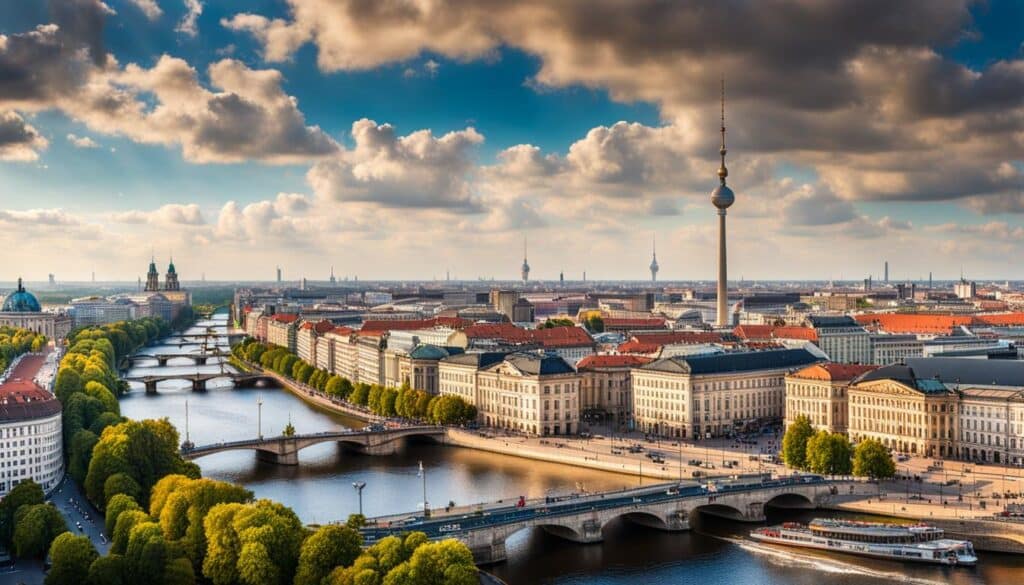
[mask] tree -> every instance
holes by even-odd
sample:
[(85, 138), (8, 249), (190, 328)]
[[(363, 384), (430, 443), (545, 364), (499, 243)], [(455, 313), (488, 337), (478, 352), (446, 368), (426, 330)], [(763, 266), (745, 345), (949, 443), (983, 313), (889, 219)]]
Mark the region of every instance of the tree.
[(821, 430), (808, 440), (806, 450), (806, 464), (812, 472), (833, 475), (849, 475), (852, 469), (851, 459), (852, 455), (852, 448), (846, 436), (838, 433), (831, 433)]
[(889, 451), (880, 441), (873, 439), (867, 439), (860, 442), (855, 449), (853, 457), (853, 474), (857, 476), (866, 477), (873, 479), (885, 479), (893, 477), (896, 471), (895, 464)]
[(549, 318), (542, 324), (541, 324), (539, 328), (544, 329), (549, 329), (559, 327), (572, 327), (576, 325), (571, 319), (565, 318), (557, 318), (553, 319)]
[(593, 333), (600, 333), (604, 332), (605, 327), (603, 318), (599, 315), (594, 315), (586, 320), (586, 325), (589, 330)]
[(227, 503), (214, 506), (204, 520), (204, 526), (209, 543), (206, 556), (203, 562), (203, 574), (216, 585), (243, 583), (250, 585), (283, 585), (292, 579), (298, 560), (301, 544), (306, 536), (306, 530), (299, 519), (291, 509), (270, 500), (259, 500), (249, 504)]
[(58, 371), (57, 377), (55, 381), (55, 396), (65, 405), (72, 394), (84, 391), (84, 384), (80, 375), (74, 368), (61, 366)]
[(294, 436), (296, 431), (290, 420), (289, 420), (282, 432), (282, 435), (288, 437)]
[(109, 502), (111, 498), (117, 495), (122, 494), (126, 495), (137, 501), (141, 496), (142, 487), (133, 478), (126, 473), (116, 473), (109, 476), (104, 483), (104, 501)]
[(335, 566), (350, 566), (361, 553), (362, 536), (350, 526), (328, 525), (322, 527), (303, 542), (300, 553), (297, 570), (294, 581), (295, 585), (319, 585)]
[(385, 388), (382, 392), (380, 396), (378, 412), (381, 416), (390, 417), (396, 414), (395, 406), (398, 393), (398, 391), (393, 388)]
[(364, 406), (367, 405), (370, 388), (368, 384), (362, 383), (357, 383), (349, 396), (349, 401), (355, 404)]
[(208, 545), (203, 522), (210, 509), (221, 503), (248, 502), (252, 500), (252, 492), (238, 485), (206, 478), (194, 479), (179, 475), (171, 475), (164, 478), (154, 486), (150, 506), (150, 512), (153, 518), (159, 522), (163, 535), (168, 541), (178, 544), (195, 567), (201, 567)]
[(51, 568), (45, 579), (45, 585), (80, 585), (83, 576), (88, 574), (92, 564), (99, 556), (89, 538), (85, 536), (76, 536), (68, 532), (64, 532), (55, 538), (49, 550)]
[(788, 466), (799, 469), (807, 469), (806, 457), (807, 451), (807, 442), (814, 434), (809, 418), (801, 414), (786, 430), (782, 443), (782, 459)]
[(89, 568), (87, 581), (88, 585), (124, 585), (126, 572), (125, 563), (123, 556), (118, 554), (111, 554), (95, 559)]
[(29, 478), (13, 487), (6, 497), (0, 500), (0, 536), (4, 545), (10, 545), (12, 540), (15, 528), (15, 514), (20, 507), (41, 504), (45, 501), (44, 493), (40, 485)]
[(105, 526), (106, 534), (112, 535), (114, 531), (118, 517), (124, 512), (135, 511), (142, 511), (135, 499), (128, 495), (124, 494), (117, 494), (108, 500), (105, 518)]
[(380, 397), (384, 389), (380, 385), (374, 384), (370, 388), (366, 404), (372, 412), (376, 413), (379, 412), (380, 404)]
[(13, 542), (16, 553), (19, 557), (28, 557), (41, 558), (45, 555), (54, 539), (61, 533), (67, 532), (67, 528), (64, 518), (54, 506), (45, 503), (19, 507), (15, 515), (15, 526)]
[(349, 515), (346, 521), (346, 526), (356, 530), (366, 525), (367, 520), (364, 514), (354, 513)]
[(336, 375), (332, 375), (329, 379), (325, 387), (325, 391), (328, 395), (333, 396), (341, 396), (341, 384), (342, 378)]
[(85, 394), (99, 400), (103, 404), (105, 412), (111, 412), (116, 414), (120, 413), (118, 400), (110, 389), (99, 382), (95, 381), (90, 381), (85, 384), (84, 389)]
[(117, 554), (124, 554), (127, 549), (132, 529), (137, 525), (152, 521), (150, 517), (142, 511), (133, 511), (129, 510), (120, 514), (115, 522), (115, 527), (111, 537), (111, 552)]

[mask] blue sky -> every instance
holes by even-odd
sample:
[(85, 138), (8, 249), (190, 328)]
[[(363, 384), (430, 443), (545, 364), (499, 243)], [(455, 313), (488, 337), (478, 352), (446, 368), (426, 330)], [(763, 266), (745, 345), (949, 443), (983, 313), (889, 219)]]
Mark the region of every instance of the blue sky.
[[(533, 240), (535, 275), (554, 279), (560, 269), (608, 278), (645, 278), (651, 236), (658, 233), (662, 278), (710, 278), (714, 216), (705, 194), (715, 186), (718, 77), (728, 71), (731, 183), (739, 197), (731, 213), (733, 264), (749, 278), (861, 277), (877, 271), (884, 256), (910, 276), (930, 270), (949, 277), (966, 263), (981, 277), (1024, 277), (1002, 260), (1020, 248), (1024, 145), (1024, 6), (1014, 2), (896, 2), (889, 10), (908, 15), (904, 24), (869, 1), (860, 6), (862, 22), (848, 23), (842, 4), (807, 6), (780, 0), (774, 12), (749, 2), (624, 7), (620, 3), (506, 4), (470, 3), (456, 9), (443, 1), (412, 16), (354, 10), (346, 0), (202, 1), (194, 36), (176, 29), (190, 6), (183, 0), (61, 0), (22, 4), (0, 15), (0, 34), (29, 43), (90, 46), (89, 52), (66, 52), (55, 65), (44, 52), (0, 53), (0, 112), (13, 130), (7, 146), (0, 131), (0, 193), (12, 242), (22, 230), (55, 250), (10, 268), (39, 279), (51, 271), (82, 279), (93, 266), (113, 278), (133, 279), (151, 249), (175, 253), (179, 267), (235, 279), (269, 274), (276, 263), (287, 263), (292, 274), (318, 274), (333, 263), (342, 274), (416, 279), (455, 270), (465, 277), (513, 277), (523, 235)], [(74, 71), (70, 82), (39, 84), (26, 99), (5, 71)], [(113, 116), (102, 107), (115, 97), (127, 108)], [(62, 26), (32, 35), (34, 27), (56, 22)], [(427, 259), (417, 258), (426, 247), (444, 248)], [(102, 50), (89, 45), (90, 33), (103, 40)], [(712, 34), (726, 26), (737, 38)], [(759, 38), (742, 38), (748, 26)]]

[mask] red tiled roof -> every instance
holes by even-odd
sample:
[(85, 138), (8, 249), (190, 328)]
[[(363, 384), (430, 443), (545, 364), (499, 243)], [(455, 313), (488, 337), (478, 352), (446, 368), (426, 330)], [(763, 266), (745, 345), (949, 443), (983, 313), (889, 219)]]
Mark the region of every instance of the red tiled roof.
[(863, 314), (855, 316), (856, 321), (863, 325), (870, 325), (874, 324), (884, 331), (891, 333), (937, 334), (948, 334), (955, 326), (970, 325), (975, 317), (965, 315), (905, 314)]
[(591, 355), (585, 357), (577, 363), (577, 370), (584, 370), (597, 368), (616, 367), (637, 367), (650, 362), (653, 358), (644, 356), (634, 355)]
[(867, 372), (872, 371), (880, 367), (877, 365), (864, 365), (832, 363), (825, 363), (808, 366), (790, 375), (793, 377), (807, 379), (834, 381), (849, 381)]
[(332, 329), (330, 332), (339, 335), (347, 335), (351, 334), (354, 330), (352, 328), (341, 326)]
[(975, 315), (974, 319), (979, 324), (998, 326), (1005, 326), (1024, 325), (1024, 313), (1016, 312), (1018, 313), (985, 314)]
[(33, 379), (38, 372), (44, 361), (44, 355), (26, 355), (18, 364), (11, 373), (8, 381), (0, 386), (0, 422), (9, 422), (55, 415), (61, 412), (61, 404), (53, 395), (38, 386)]
[(579, 327), (565, 326), (534, 330), (530, 332), (533, 339), (545, 348), (589, 346), (594, 346), (594, 341), (586, 331)]
[(532, 339), (530, 332), (511, 323), (481, 323), (466, 327), (463, 331), (468, 339), (495, 339), (502, 340), (509, 343), (529, 343)]
[(294, 322), (298, 319), (298, 315), (294, 314), (276, 314), (271, 317), (271, 319), (278, 322), (283, 323), (289, 324)]
[(791, 326), (753, 325), (739, 325), (734, 330), (735, 334), (742, 339), (747, 340), (795, 339), (810, 341), (817, 341), (817, 334), (815, 330), (809, 327)]

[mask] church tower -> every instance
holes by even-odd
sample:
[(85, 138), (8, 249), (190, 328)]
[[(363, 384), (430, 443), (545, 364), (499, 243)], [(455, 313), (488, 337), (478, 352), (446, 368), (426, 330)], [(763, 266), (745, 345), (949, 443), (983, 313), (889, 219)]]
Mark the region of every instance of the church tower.
[(159, 277), (155, 262), (155, 258), (151, 258), (151, 262), (148, 269), (145, 290), (147, 292), (154, 292), (159, 290)]
[(180, 286), (177, 273), (173, 262), (173, 258), (171, 258), (166, 276), (165, 290), (170, 291), (176, 291), (180, 290)]

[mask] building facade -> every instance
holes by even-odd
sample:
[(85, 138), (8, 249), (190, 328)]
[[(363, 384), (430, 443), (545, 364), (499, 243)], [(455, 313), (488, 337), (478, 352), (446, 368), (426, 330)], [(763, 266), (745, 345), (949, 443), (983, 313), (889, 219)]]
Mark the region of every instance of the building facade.
[(908, 359), (923, 357), (924, 342), (914, 335), (884, 334), (871, 335), (872, 363), (878, 365), (888, 365), (902, 363)]
[(792, 371), (819, 361), (820, 357), (805, 349), (779, 349), (763, 351), (696, 356), (677, 356), (659, 359), (632, 371), (633, 410), (637, 429), (652, 434), (683, 438), (701, 438), (725, 436), (767, 424), (781, 422), (784, 414), (785, 376)]
[(872, 362), (871, 336), (865, 328), (857, 323), (852, 317), (810, 316), (808, 320), (810, 325), (815, 331), (818, 338), (817, 344), (829, 357), (831, 361), (839, 363), (867, 364)]
[(15, 486), (24, 481), (31, 480), (39, 484), (45, 493), (51, 492), (62, 479), (64, 470), (63, 463), (62, 409), (59, 401), (49, 392), (40, 387), (32, 380), (44, 360), (41, 354), (29, 354), (21, 360), (7, 382), (0, 385), (0, 497), (6, 495)]
[(614, 426), (631, 428), (633, 423), (632, 369), (649, 363), (652, 359), (644, 356), (634, 355), (590, 355), (582, 359), (577, 365), (577, 370), (581, 377), (580, 396), (581, 413), (594, 419), (610, 421)]
[(847, 433), (848, 400), (847, 392), (850, 382), (859, 376), (875, 369), (877, 366), (828, 363), (822, 363), (809, 366), (785, 376), (785, 423), (787, 427), (802, 415), (808, 418), (815, 429), (835, 433)]
[(293, 314), (277, 314), (270, 317), (267, 322), (266, 336), (267, 342), (287, 349), (291, 352), (295, 354), (297, 347), (298, 316)]

